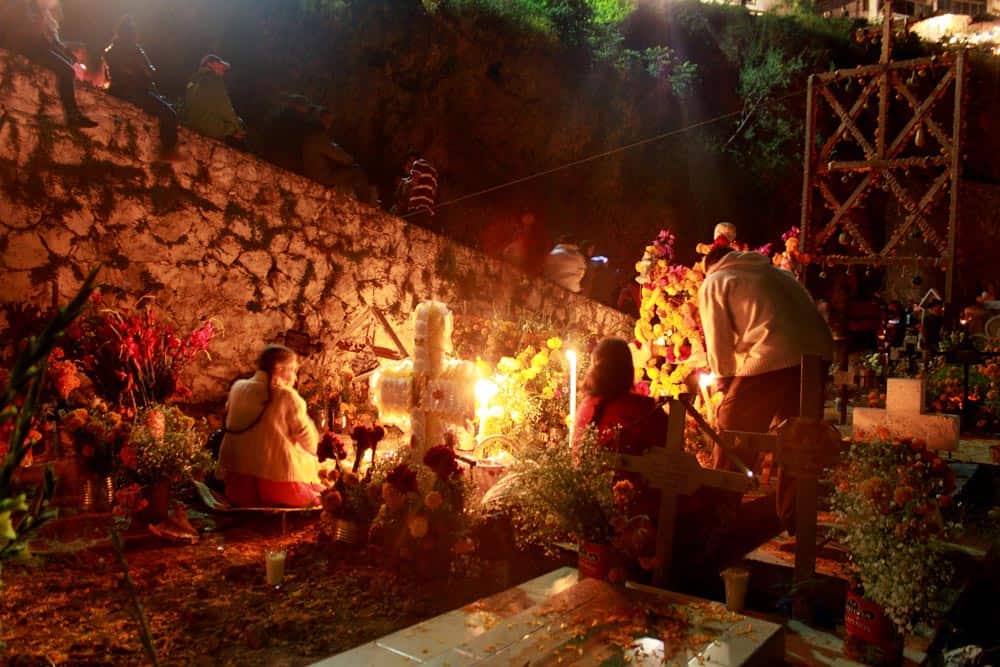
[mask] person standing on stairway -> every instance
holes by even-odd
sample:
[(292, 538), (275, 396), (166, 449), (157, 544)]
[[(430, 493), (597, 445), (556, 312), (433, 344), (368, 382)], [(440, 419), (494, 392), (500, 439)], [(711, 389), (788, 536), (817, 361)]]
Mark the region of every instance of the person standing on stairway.
[(543, 266), (543, 274), (546, 279), (551, 281), (574, 293), (581, 293), (581, 283), (587, 271), (587, 260), (578, 247), (569, 237), (563, 237), (545, 258)]
[(425, 158), (420, 150), (411, 148), (407, 153), (403, 177), (398, 181), (395, 196), (395, 204), (391, 210), (394, 214), (405, 217), (408, 221), (430, 228), (438, 195), (438, 171), (429, 160)]
[(154, 78), (156, 71), (138, 42), (134, 22), (130, 16), (124, 15), (118, 24), (113, 41), (105, 50), (104, 56), (110, 81), (109, 92), (113, 95), (129, 102), (158, 118), (161, 148), (163, 157), (172, 157), (176, 155), (177, 132), (177, 116), (173, 108), (157, 90)]
[(10, 47), (22, 53), (36, 63), (54, 72), (59, 96), (68, 126), (80, 128), (95, 128), (97, 123), (86, 116), (79, 110), (75, 96), (75, 71), (73, 66), (74, 58), (60, 38), (58, 15), (61, 11), (57, 0), (14, 0), (13, 5), (6, 8), (1, 16), (3, 20), (1, 45)]
[(206, 136), (221, 140), (237, 148), (245, 148), (246, 134), (242, 119), (237, 115), (230, 99), (224, 78), (225, 73), (230, 69), (230, 64), (215, 54), (210, 54), (203, 57), (198, 70), (192, 77), (186, 87), (184, 104), (181, 113), (181, 120), (185, 125)]

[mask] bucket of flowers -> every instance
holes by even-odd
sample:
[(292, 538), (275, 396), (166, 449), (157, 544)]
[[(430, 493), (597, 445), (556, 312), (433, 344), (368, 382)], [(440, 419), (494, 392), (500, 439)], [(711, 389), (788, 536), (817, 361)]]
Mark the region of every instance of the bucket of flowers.
[(610, 542), (616, 509), (613, 489), (614, 481), (615, 453), (599, 444), (592, 428), (573, 446), (567, 439), (522, 449), (508, 471), (484, 497), (483, 503), (486, 507), (503, 512), (511, 518), (518, 546), (540, 548), (547, 553), (556, 554), (561, 543), (576, 543), (579, 548), (581, 574), (604, 578), (611, 568), (612, 552)]
[(148, 515), (152, 521), (161, 521), (166, 518), (168, 512), (170, 484), (194, 477), (211, 466), (210, 454), (201, 446), (205, 438), (196, 427), (196, 421), (174, 406), (154, 405), (138, 413), (127, 443), (120, 452), (121, 462), (131, 477), (137, 482), (146, 486), (149, 497)]
[(837, 520), (835, 532), (846, 547), (856, 584), (849, 593), (845, 612), (846, 648), (850, 656), (875, 664), (897, 664), (902, 658), (902, 635), (912, 631), (917, 623), (932, 619), (953, 571), (941, 547), (943, 540), (957, 531), (958, 524), (948, 520), (953, 503), (954, 475), (948, 465), (922, 441), (908, 438), (892, 439), (883, 432), (870, 437), (857, 436), (843, 462), (833, 473), (835, 485), (832, 503)]
[(90, 408), (82, 407), (62, 412), (59, 424), (60, 443), (75, 452), (83, 481), (81, 508), (89, 511), (103, 504), (110, 509), (114, 496), (113, 475), (118, 454), (128, 440), (129, 427), (119, 412), (110, 410), (105, 402), (99, 399), (92, 402)]
[[(475, 547), (467, 534), (472, 482), (458, 464), (451, 437), (443, 443), (429, 449), (423, 458), (424, 467), (418, 470), (405, 463), (399, 463), (386, 472), (380, 484), (382, 502), (369, 530), (370, 549), (387, 565), (396, 566), (406, 565), (423, 577), (445, 576), (449, 573), (454, 555), (468, 555)], [(372, 484), (379, 484), (377, 474)]]
[(335, 544), (340, 544), (352, 547), (362, 545), (367, 535), (368, 527), (378, 508), (367, 481), (356, 473), (343, 467), (341, 463), (347, 456), (347, 450), (342, 440), (331, 431), (326, 431), (322, 437), (317, 450), (318, 458), (321, 463), (328, 460), (336, 460), (336, 466), (327, 472), (321, 472), (321, 478), (325, 474), (329, 485), (322, 495), (321, 534)]

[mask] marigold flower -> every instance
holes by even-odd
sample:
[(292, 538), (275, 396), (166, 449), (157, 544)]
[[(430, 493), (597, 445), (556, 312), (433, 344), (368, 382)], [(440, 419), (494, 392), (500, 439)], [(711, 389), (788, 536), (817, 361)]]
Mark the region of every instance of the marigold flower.
[(894, 490), (893, 499), (896, 504), (901, 507), (905, 506), (914, 496), (914, 489), (909, 486), (899, 486)]
[(432, 491), (425, 495), (424, 502), (425, 506), (430, 510), (434, 510), (440, 507), (443, 503), (443, 497), (440, 492)]
[(463, 555), (471, 553), (475, 550), (475, 544), (471, 537), (464, 537), (455, 542), (453, 548), (453, 552), (458, 555)]
[(427, 535), (429, 528), (429, 522), (426, 516), (421, 515), (417, 515), (410, 518), (408, 522), (408, 530), (411, 536), (417, 539), (423, 538)]
[(17, 538), (17, 534), (14, 530), (10, 511), (0, 512), (0, 538), (3, 538), (7, 540), (13, 540)]

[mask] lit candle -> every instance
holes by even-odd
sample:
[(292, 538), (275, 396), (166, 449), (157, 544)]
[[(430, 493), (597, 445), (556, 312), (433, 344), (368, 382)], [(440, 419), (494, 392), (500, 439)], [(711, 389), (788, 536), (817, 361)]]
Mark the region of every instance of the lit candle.
[(699, 377), (699, 386), (701, 395), (706, 408), (708, 422), (714, 425), (715, 411), (709, 392), (709, 388), (715, 381), (715, 376), (713, 372), (702, 373)]
[(477, 415), (479, 423), (479, 430), (478, 434), (480, 439), (491, 434), (487, 431), (486, 424), (490, 409), (490, 402), (498, 392), (499, 388), (496, 383), (488, 379), (479, 379), (475, 384), (474, 390), (477, 404)]
[(570, 369), (569, 390), (569, 435), (570, 443), (572, 444), (574, 426), (575, 424), (577, 380), (577, 355), (575, 350), (569, 349), (565, 353), (568, 360)]
[(275, 551), (266, 553), (266, 581), (268, 586), (276, 586), (281, 584), (284, 575), (286, 555), (285, 551)]

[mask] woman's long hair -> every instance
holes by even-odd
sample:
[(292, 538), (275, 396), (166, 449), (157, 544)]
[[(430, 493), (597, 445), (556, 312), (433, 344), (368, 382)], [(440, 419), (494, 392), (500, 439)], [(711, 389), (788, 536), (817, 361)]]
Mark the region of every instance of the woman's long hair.
[(606, 338), (599, 343), (592, 354), (592, 364), (584, 382), (584, 390), (588, 395), (605, 399), (612, 399), (631, 392), (634, 382), (634, 370), (631, 353), (627, 342), (620, 338)]
[(257, 364), (258, 369), (268, 373), (268, 381), (266, 384), (266, 398), (263, 405), (265, 406), (271, 401), (271, 394), (270, 389), (271, 383), (275, 369), (280, 365), (289, 363), (297, 358), (297, 354), (292, 350), (284, 345), (276, 344), (269, 344), (264, 349), (259, 356)]

